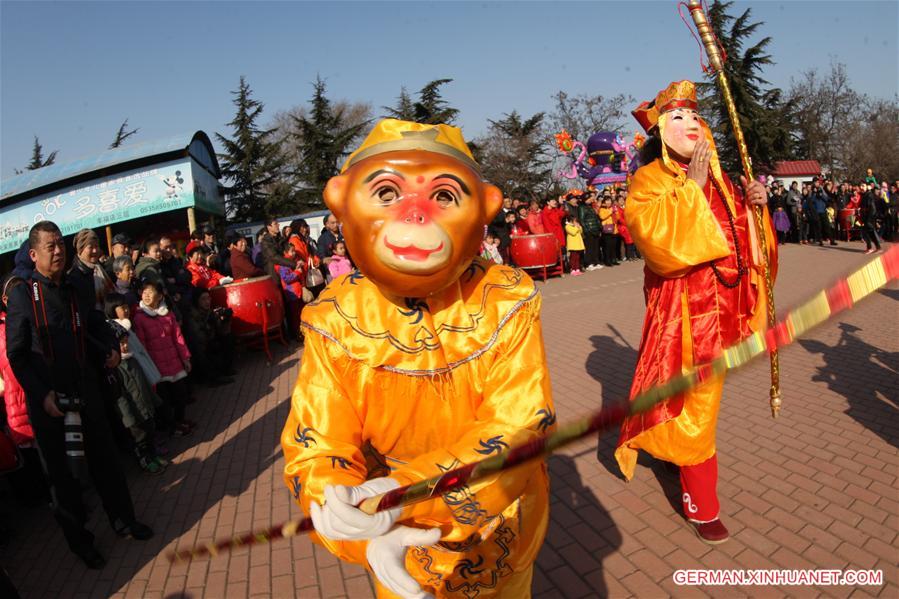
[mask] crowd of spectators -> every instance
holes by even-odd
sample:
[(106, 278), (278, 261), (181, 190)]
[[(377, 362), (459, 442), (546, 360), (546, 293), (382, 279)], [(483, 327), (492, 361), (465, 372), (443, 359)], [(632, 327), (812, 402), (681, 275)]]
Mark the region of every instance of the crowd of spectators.
[[(155, 475), (165, 471), (171, 438), (190, 436), (198, 424), (187, 414), (197, 386), (216, 387), (231, 384), (236, 373), (230, 309), (213, 306), (210, 289), (244, 279), (269, 276), (284, 293), (289, 336), (302, 342), (298, 319), (303, 305), (319, 294), (330, 278), (353, 269), (337, 220), (329, 215), (324, 221), (325, 230), (317, 241), (311, 238), (308, 223), (300, 218), (281, 230), (276, 219), (267, 219), (251, 255), (242, 236), (228, 233), (223, 244), (211, 224), (193, 232), (182, 252), (172, 235), (148, 236), (137, 243), (124, 233), (113, 235), (107, 256), (95, 231), (82, 229), (67, 244), (56, 224), (46, 221), (36, 224), (15, 257), (15, 269), (3, 278), (0, 311), (0, 388), (4, 396), (0, 441), (8, 439), (22, 466), (8, 477), (17, 500), (27, 505), (49, 501), (70, 547), (90, 568), (100, 568), (106, 563), (95, 547), (80, 492), (90, 478), (100, 497), (111, 524), (119, 535), (140, 539), (151, 538), (153, 530), (138, 521), (115, 446), (128, 451), (142, 470)], [(0, 442), (0, 453), (11, 450)]]
[(556, 241), (566, 269), (574, 276), (590, 271), (616, 266), (623, 262), (641, 260), (627, 228), (624, 218), (624, 207), (627, 197), (626, 184), (605, 187), (602, 191), (590, 187), (585, 191), (578, 189), (572, 190), (557, 198), (552, 197), (543, 202), (533, 200), (529, 202), (505, 197), (501, 209), (487, 229), (487, 234), (480, 254), (489, 260), (516, 265), (511, 247), (516, 237), (535, 235), (551, 235)]
[[(510, 249), (516, 237), (548, 234), (556, 238), (566, 270), (575, 275), (641, 258), (627, 228), (624, 216), (624, 207), (627, 197), (627, 184), (616, 184), (602, 189), (572, 190), (557, 198), (526, 201), (505, 197), (501, 210), (487, 229), (480, 253), (485, 259), (515, 265)], [(796, 181), (787, 187), (781, 182), (769, 177), (767, 183), (769, 206), (779, 243), (838, 245), (839, 240), (861, 239), (870, 253), (881, 249), (882, 240), (893, 240), (899, 230), (899, 181), (880, 183), (869, 169), (865, 180), (857, 183), (841, 182), (819, 177), (803, 182)]]
[(840, 239), (847, 240), (857, 235), (866, 243), (867, 253), (881, 249), (881, 240), (892, 240), (899, 229), (899, 180), (891, 183), (878, 181), (874, 174), (869, 170), (864, 181), (854, 183), (818, 177), (806, 182), (795, 181), (786, 187), (779, 181), (769, 179), (768, 186), (769, 208), (773, 216), (780, 243), (836, 245)]

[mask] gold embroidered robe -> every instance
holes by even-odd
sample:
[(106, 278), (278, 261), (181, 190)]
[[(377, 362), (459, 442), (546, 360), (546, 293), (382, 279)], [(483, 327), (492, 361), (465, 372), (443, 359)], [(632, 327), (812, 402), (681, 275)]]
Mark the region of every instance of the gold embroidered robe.
[[(302, 319), (306, 342), (299, 375), (291, 400), (291, 411), (282, 434), (286, 484), (307, 515), (310, 501), (322, 502), (325, 485), (357, 485), (369, 478), (388, 475), (405, 485), (483, 458), (543, 433), (556, 423), (539, 319), (540, 297), (531, 279), (521, 271), (477, 258), (457, 282), (432, 297), (420, 299), (387, 298), (363, 275), (354, 272), (334, 280), (316, 301), (304, 308)], [(443, 533), (439, 545), (408, 550), (405, 567), (428, 591), (439, 597), (529, 596), (532, 566), (545, 535), (548, 518), (548, 478), (544, 462), (534, 462), (436, 499), (405, 508), (399, 522), (414, 527), (439, 527)], [(314, 540), (343, 560), (366, 566), (365, 541), (338, 542), (313, 535)], [(380, 586), (378, 596), (392, 596)]]

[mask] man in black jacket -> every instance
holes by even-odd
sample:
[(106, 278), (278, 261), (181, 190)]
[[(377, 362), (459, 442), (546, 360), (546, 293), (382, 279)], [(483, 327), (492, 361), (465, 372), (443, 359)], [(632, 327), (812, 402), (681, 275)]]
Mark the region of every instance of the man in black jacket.
[(877, 208), (875, 194), (872, 187), (866, 184), (862, 184), (864, 190), (860, 204), (861, 235), (866, 244), (866, 249), (865, 254), (869, 254), (881, 250), (880, 240), (876, 228)]
[(102, 314), (81, 300), (63, 276), (66, 252), (61, 233), (53, 222), (41, 221), (33, 226), (29, 235), (30, 255), (36, 266), (30, 281), (13, 289), (8, 301), (7, 352), (11, 367), (25, 392), (29, 416), (52, 490), (54, 514), (71, 549), (91, 568), (101, 568), (106, 562), (93, 545), (93, 535), (85, 529), (86, 516), (77, 475), (79, 460), (71, 454), (80, 448), (73, 442), (71, 423), (64, 412), (76, 412), (74, 398), (79, 398), (84, 459), (111, 524), (119, 535), (144, 540), (153, 536), (152, 530), (136, 520), (133, 505), (108, 427), (93, 363), (115, 369), (120, 359), (115, 340)]
[(261, 256), (262, 268), (266, 274), (275, 278), (280, 289), (280, 280), (275, 270), (275, 264), (295, 268), (296, 266), (295, 262), (288, 259), (283, 256), (283, 250), (279, 240), (279, 224), (276, 218), (268, 217), (265, 224), (266, 232), (261, 241)]

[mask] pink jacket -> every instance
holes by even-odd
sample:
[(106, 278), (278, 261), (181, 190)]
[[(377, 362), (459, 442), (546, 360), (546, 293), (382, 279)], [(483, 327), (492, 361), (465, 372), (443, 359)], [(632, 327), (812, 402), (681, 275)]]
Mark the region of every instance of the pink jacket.
[(191, 356), (180, 328), (174, 316), (163, 303), (155, 310), (147, 307), (141, 302), (132, 319), (133, 327), (136, 334), (162, 375), (161, 382), (167, 382), (179, 380), (187, 375), (183, 365)]
[(17, 445), (23, 445), (34, 440), (34, 434), (30, 422), (27, 410), (25, 393), (13, 373), (8, 360), (6, 348), (6, 325), (5, 320), (0, 320), (0, 372), (4, 385), (3, 393), (6, 409), (8, 424), (13, 442)]
[(328, 265), (328, 270), (333, 279), (344, 274), (350, 273), (353, 269), (352, 263), (350, 261), (346, 256), (339, 256), (335, 254), (331, 256), (331, 261)]

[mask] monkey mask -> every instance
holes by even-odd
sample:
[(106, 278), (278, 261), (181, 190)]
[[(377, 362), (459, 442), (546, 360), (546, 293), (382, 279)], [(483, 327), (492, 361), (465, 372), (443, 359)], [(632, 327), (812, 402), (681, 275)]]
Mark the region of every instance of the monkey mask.
[(325, 204), (343, 224), (343, 233), (349, 252), (359, 269), (385, 293), (400, 297), (424, 297), (436, 293), (457, 280), (476, 255), (483, 237), (484, 229), (502, 206), (502, 194), (498, 188), (483, 181), (480, 171), (458, 128), (445, 125), (428, 125), (385, 118), (379, 122), (358, 149), (349, 156), (339, 175), (330, 179), (324, 191)]

